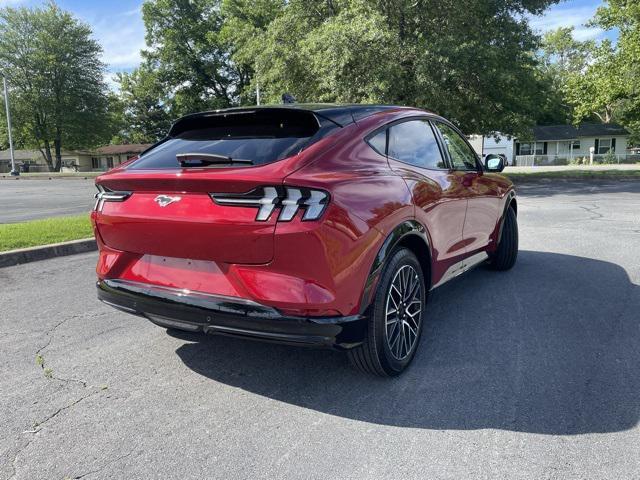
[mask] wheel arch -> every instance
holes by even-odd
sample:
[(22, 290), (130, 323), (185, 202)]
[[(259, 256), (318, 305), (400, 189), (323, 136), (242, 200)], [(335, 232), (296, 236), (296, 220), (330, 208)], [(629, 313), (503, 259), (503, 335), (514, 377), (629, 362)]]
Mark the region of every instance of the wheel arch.
[(431, 245), (428, 233), (425, 227), (415, 220), (406, 220), (394, 228), (387, 236), (379, 250), (374, 260), (366, 280), (360, 304), (360, 313), (363, 314), (369, 307), (373, 299), (380, 275), (385, 264), (395, 250), (400, 247), (405, 247), (412, 251), (416, 256), (421, 265), (427, 289), (429, 291), (431, 284), (431, 273), (432, 269), (431, 258)]
[(501, 216), (497, 238), (496, 245), (498, 245), (502, 236), (504, 222), (508, 209), (512, 208), (517, 217), (518, 211), (516, 195), (514, 190), (510, 190), (507, 195), (507, 199), (504, 206), (503, 212)]

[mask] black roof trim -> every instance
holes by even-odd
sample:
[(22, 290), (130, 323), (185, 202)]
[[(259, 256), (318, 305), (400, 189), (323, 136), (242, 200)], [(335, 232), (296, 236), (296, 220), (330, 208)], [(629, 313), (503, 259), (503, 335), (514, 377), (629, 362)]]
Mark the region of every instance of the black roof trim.
[(577, 139), (581, 137), (618, 136), (624, 136), (630, 134), (623, 126), (616, 124), (580, 124), (579, 126), (567, 125), (537, 126), (533, 128), (533, 136), (536, 141), (568, 140)]

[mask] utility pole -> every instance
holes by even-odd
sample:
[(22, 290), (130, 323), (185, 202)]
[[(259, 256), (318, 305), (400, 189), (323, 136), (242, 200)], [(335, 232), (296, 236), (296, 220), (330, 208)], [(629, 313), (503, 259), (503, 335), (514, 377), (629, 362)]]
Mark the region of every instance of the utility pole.
[(11, 165), (12, 166), (11, 175), (15, 176), (19, 176), (19, 172), (20, 171), (16, 170), (15, 161), (14, 151), (12, 139), (12, 135), (11, 118), (10, 111), (8, 90), (6, 76), (2, 73), (3, 80), (4, 94), (7, 122), (7, 128), (9, 144), (10, 151)]
[(256, 79), (256, 96), (257, 106), (260, 106), (260, 88), (259, 81), (260, 80)]

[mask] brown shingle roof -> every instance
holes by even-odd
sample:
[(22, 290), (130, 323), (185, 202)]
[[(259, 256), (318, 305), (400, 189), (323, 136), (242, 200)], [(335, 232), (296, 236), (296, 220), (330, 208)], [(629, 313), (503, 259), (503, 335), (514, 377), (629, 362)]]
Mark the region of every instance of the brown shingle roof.
[(114, 155), (135, 154), (139, 153), (145, 150), (151, 146), (151, 144), (126, 144), (124, 145), (109, 145), (98, 148), (96, 152), (101, 155)]
[(569, 125), (537, 126), (533, 128), (534, 137), (536, 141), (555, 140), (566, 140), (577, 139), (581, 137), (616, 136), (620, 136), (629, 135), (629, 132), (622, 126), (615, 124), (582, 124), (577, 127)]

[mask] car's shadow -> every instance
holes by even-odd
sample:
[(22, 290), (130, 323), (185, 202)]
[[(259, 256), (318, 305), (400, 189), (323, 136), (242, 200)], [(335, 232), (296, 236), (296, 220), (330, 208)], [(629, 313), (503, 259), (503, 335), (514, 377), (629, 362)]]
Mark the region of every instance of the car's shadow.
[(622, 267), (608, 262), (551, 253), (522, 251), (515, 268), (504, 274), (480, 268), (432, 293), (422, 344), (411, 368), (399, 378), (381, 379), (364, 375), (350, 368), (344, 355), (335, 352), (305, 349), (218, 337), (178, 334), (187, 341), (176, 352), (188, 367), (209, 378), (266, 397), (332, 415), (378, 424), (430, 429), (471, 429), (490, 428), (549, 434), (573, 434), (622, 431), (636, 426), (640, 413), (640, 288), (632, 283)]

